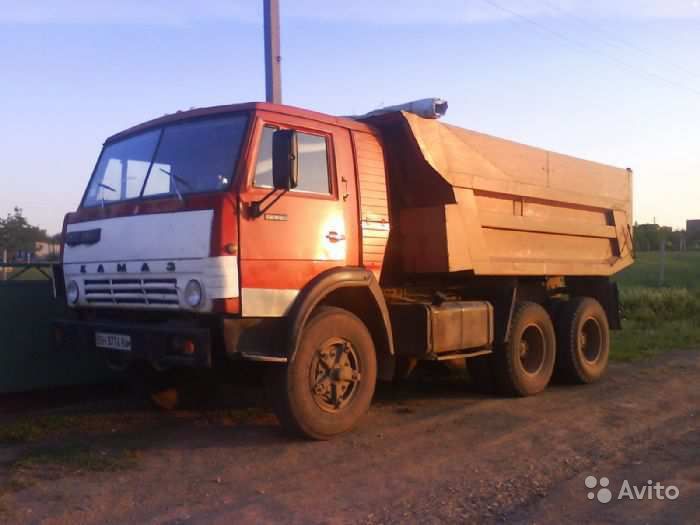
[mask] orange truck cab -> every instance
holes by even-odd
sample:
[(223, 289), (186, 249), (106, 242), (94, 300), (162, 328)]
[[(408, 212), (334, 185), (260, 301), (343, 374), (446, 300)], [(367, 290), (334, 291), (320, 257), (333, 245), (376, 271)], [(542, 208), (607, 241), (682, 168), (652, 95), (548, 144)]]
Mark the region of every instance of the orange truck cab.
[(60, 350), (103, 351), (111, 366), (130, 372), (132, 364), (145, 363), (159, 371), (180, 368), (217, 368), (232, 362), (255, 361), (267, 364), (266, 382), (276, 413), (286, 429), (322, 440), (351, 429), (370, 405), (377, 378), (388, 379), (411, 369), (417, 360), (465, 360), (478, 386), (526, 396), (543, 390), (554, 373), (579, 384), (599, 379), (607, 364), (610, 328), (620, 328), (616, 289), (608, 277), (631, 263), (631, 172), (555, 154), (449, 126), (401, 107), (359, 118), (336, 117), (282, 105), (249, 103), (176, 112), (117, 133), (106, 141), (78, 210), (65, 215), (61, 265), (56, 288), (63, 294), (72, 315), (55, 322)]

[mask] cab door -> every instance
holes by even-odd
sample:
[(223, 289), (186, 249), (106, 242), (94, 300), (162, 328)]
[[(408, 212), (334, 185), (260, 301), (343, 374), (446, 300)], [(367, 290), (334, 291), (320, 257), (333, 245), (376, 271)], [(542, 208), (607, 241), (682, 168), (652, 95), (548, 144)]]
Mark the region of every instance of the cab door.
[[(251, 162), (241, 192), (239, 241), (242, 315), (246, 317), (276, 317), (285, 315), (301, 289), (316, 275), (331, 268), (359, 264), (357, 202), (353, 154), (349, 130), (345, 128), (274, 113), (260, 113), (254, 124)], [(295, 129), (298, 141), (298, 186), (287, 192), (272, 189), (272, 136), (277, 129)], [(260, 209), (258, 217), (251, 213), (252, 205), (257, 202)]]

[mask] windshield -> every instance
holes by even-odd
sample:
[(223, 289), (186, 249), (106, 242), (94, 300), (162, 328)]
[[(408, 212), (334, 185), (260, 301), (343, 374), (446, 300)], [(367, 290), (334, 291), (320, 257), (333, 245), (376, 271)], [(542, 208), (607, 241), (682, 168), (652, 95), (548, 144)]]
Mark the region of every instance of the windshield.
[(138, 134), (105, 146), (90, 182), (83, 203), (83, 207), (92, 207), (129, 199), (161, 195), (183, 195), (191, 193), (211, 192), (226, 189), (232, 179), (246, 129), (247, 117), (242, 114), (173, 124)]

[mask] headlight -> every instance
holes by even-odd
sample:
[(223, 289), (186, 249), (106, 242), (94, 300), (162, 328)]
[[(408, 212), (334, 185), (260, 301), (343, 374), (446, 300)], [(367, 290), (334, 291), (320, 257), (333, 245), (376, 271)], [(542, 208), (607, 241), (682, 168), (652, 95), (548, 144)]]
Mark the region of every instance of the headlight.
[(187, 284), (185, 288), (185, 300), (188, 305), (193, 308), (198, 306), (201, 304), (203, 297), (203, 293), (201, 284), (196, 280), (190, 280)]
[(76, 304), (79, 298), (79, 287), (76, 281), (72, 280), (68, 283), (66, 290), (66, 297), (69, 304)]

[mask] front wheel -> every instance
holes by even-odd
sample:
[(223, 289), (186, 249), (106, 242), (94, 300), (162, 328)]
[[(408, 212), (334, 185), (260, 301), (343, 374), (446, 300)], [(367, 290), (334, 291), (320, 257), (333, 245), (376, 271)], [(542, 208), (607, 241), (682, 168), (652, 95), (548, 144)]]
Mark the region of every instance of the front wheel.
[(377, 373), (376, 355), (372, 339), (367, 329), (360, 319), (349, 311), (333, 307), (320, 307), (304, 328), (297, 352), (286, 366), (274, 367), (270, 369), (266, 379), (267, 391), (275, 412), (283, 427), (294, 434), (321, 440), (328, 439), (352, 429), (369, 408), (374, 393)]

